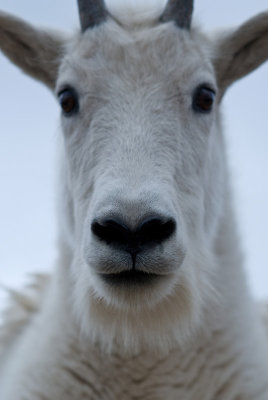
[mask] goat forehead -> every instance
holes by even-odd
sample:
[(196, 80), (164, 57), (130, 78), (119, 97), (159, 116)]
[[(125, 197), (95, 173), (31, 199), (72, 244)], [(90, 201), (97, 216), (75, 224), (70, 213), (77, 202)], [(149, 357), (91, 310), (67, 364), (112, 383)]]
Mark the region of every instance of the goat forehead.
[(205, 73), (208, 78), (214, 76), (210, 58), (208, 41), (202, 39), (202, 47), (199, 33), (194, 31), (189, 33), (179, 29), (169, 24), (152, 28), (129, 31), (115, 25), (111, 22), (93, 32), (89, 31), (75, 40), (68, 51), (61, 68), (62, 79), (75, 79), (75, 74), (80, 80), (81, 77), (96, 81), (98, 77), (105, 82), (105, 77), (117, 76), (124, 80), (124, 76), (129, 79), (146, 78), (147, 82), (151, 80), (160, 82), (161, 80), (181, 78), (185, 81), (191, 74)]

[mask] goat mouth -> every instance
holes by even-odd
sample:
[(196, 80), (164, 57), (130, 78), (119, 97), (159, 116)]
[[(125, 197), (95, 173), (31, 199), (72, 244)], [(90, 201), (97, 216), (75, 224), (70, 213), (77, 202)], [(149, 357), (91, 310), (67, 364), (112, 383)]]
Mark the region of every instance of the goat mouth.
[(137, 270), (135, 269), (131, 269), (133, 270), (123, 271), (118, 273), (110, 274), (103, 274), (101, 275), (103, 280), (107, 283), (111, 285), (118, 286), (135, 286), (146, 285), (150, 284), (160, 277), (159, 276), (159, 275), (142, 271)]

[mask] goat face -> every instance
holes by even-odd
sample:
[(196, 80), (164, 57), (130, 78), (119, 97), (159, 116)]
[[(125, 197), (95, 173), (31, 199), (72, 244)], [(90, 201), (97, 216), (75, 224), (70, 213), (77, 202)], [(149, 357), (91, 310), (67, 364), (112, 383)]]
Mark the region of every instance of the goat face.
[(263, 13), (251, 19), (237, 29), (225, 32), (209, 41), (201, 33), (190, 27), (193, 1), (170, 0), (160, 18), (148, 20), (148, 15), (137, 23), (129, 15), (125, 23), (107, 10), (104, 1), (78, 0), (82, 33), (70, 42), (54, 32), (38, 29), (8, 14), (0, 13), (1, 50), (24, 71), (54, 89), (57, 80), (56, 91), (63, 110), (62, 123), (64, 134), (63, 178), (60, 187), (63, 191), (61, 207), (63, 211), (61, 243), (63, 260), (58, 266), (61, 286), (56, 291), (65, 301), (71, 299), (71, 309), (86, 332), (95, 338), (99, 335), (103, 344), (111, 345), (117, 342), (129, 349), (142, 344), (158, 345), (181, 341), (200, 323), (205, 303), (207, 313), (213, 303), (206, 301), (216, 287), (220, 292), (228, 275), (233, 277), (235, 271), (229, 260), (223, 260), (233, 249), (229, 200), (218, 104), (228, 86), (252, 71), (268, 59), (268, 13)]
[[(222, 207), (223, 189), (222, 147), (220, 134), (216, 135), (218, 120), (216, 100), (217, 89), (212, 65), (207, 54), (207, 43), (196, 34), (182, 31), (170, 24), (140, 30), (126, 31), (110, 21), (96, 30), (88, 31), (72, 45), (61, 66), (57, 86), (57, 93), (63, 109), (62, 121), (66, 152), (67, 186), (71, 197), (73, 221), (71, 227), (75, 249), (72, 273), (75, 284), (76, 313), (85, 319), (85, 307), (95, 302), (95, 306), (110, 310), (104, 319), (109, 320), (108, 315), (118, 312), (125, 315), (140, 313), (152, 314), (161, 308), (164, 315), (174, 319), (167, 305), (175, 296), (174, 307), (177, 315), (182, 307), (182, 318), (187, 319), (187, 330), (199, 318), (204, 299), (210, 292), (210, 247)], [(107, 329), (111, 332), (117, 323), (115, 316)]]

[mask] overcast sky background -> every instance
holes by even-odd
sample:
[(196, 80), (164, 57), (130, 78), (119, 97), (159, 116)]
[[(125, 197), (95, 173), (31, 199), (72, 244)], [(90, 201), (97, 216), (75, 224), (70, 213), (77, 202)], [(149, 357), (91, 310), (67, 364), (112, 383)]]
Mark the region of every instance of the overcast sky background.
[[(56, 197), (56, 180), (57, 160), (56, 153), (59, 119), (59, 107), (50, 92), (43, 86), (24, 75), (0, 54), (0, 284), (11, 287), (18, 287), (22, 285), (28, 272), (49, 270), (55, 265), (57, 226), (55, 209)], [(233, 188), (238, 221), (240, 229), (242, 246), (245, 256), (245, 266), (248, 272), (250, 285), (255, 296), (259, 298), (268, 297), (268, 263), (267, 259), (268, 237), (268, 74), (268, 62), (266, 64), (231, 88), (225, 97), (223, 104), (225, 115), (225, 126)], [(34, 24), (72, 31), (78, 27), (77, 7), (75, 0), (0, 0), (0, 10), (5, 10)], [(206, 30), (212, 30), (217, 27), (236, 26), (257, 13), (268, 9), (267, 0), (227, 0), (223, 1), (207, 0), (196, 0), (194, 16)], [(0, 289), (0, 309), (3, 304), (3, 294)]]

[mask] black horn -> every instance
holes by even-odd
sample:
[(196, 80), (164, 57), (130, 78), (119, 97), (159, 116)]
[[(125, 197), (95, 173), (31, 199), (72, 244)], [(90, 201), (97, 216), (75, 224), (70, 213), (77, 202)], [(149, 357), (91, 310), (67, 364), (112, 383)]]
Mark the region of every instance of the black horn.
[(174, 21), (179, 28), (184, 28), (189, 29), (191, 24), (191, 20), (193, 11), (193, 0), (169, 0), (165, 9), (161, 17), (160, 16), (160, 21), (164, 23), (165, 22)]
[(104, 0), (78, 0), (79, 13), (80, 17), (80, 21), (82, 32), (83, 32), (89, 28), (93, 28), (95, 26), (100, 24), (106, 20), (107, 15), (107, 11), (106, 9)]

